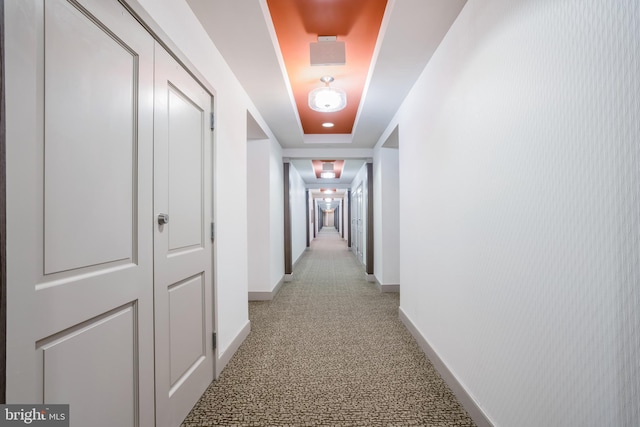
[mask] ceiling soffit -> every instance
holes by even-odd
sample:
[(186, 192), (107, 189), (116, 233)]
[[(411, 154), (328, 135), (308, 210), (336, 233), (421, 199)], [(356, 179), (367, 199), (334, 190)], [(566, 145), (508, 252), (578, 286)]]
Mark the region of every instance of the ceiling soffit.
[[(386, 6), (388, 0), (266, 0), (292, 89), (304, 134), (351, 134), (354, 125)], [(320, 82), (320, 78), (327, 75), (335, 78), (331, 86), (344, 90), (347, 94), (347, 107), (339, 112), (324, 113), (311, 110), (308, 106), (308, 92), (325, 84)], [(318, 42), (318, 36), (335, 36), (346, 45), (346, 65), (310, 66), (310, 43)], [(330, 128), (321, 127), (324, 122), (334, 123), (334, 127)]]
[[(333, 128), (330, 135), (323, 133), (303, 133), (298, 106), (306, 108), (308, 90), (303, 91), (302, 100), (293, 105), (294, 96), (267, 2), (271, 0), (214, 1), (209, 0), (186, 0), (254, 104), (261, 118), (290, 158), (369, 158), (373, 154), (367, 153), (352, 154), (349, 150), (371, 150), (379, 140), (408, 93), (467, 0), (387, 0), (374, 53), (374, 64), (370, 70), (356, 120), (351, 131)], [(304, 31), (304, 59), (309, 60), (309, 42), (317, 42), (317, 35)], [(310, 89), (321, 86), (319, 79), (325, 73), (319, 72), (309, 77)], [(309, 163), (308, 183), (317, 182)], [(348, 0), (359, 7), (371, 0)], [(348, 67), (351, 60), (350, 42), (346, 42)], [(348, 99), (349, 106), (359, 107), (352, 99)], [(280, 0), (282, 2), (295, 3), (299, 0)], [(339, 40), (344, 41), (344, 35), (335, 34)], [(321, 3), (330, 4), (336, 0), (325, 0)], [(319, 116), (327, 119), (333, 113)], [(340, 82), (338, 75), (334, 87)], [(320, 70), (327, 67), (313, 67)], [(326, 132), (315, 130), (310, 132)]]

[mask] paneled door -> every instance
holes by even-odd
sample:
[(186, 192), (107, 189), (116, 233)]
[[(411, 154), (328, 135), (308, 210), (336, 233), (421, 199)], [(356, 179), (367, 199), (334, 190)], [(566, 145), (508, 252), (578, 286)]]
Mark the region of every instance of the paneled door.
[(212, 245), (210, 237), (212, 164), (211, 159), (212, 133), (210, 126), (211, 97), (162, 47), (156, 46), (154, 170), (154, 273), (156, 376), (156, 410), (157, 426), (179, 426), (182, 421), (213, 379), (212, 319)]
[(364, 262), (363, 259), (363, 201), (362, 184), (360, 184), (355, 192), (354, 215), (355, 239), (355, 251), (358, 258), (362, 262)]
[(153, 260), (151, 219), (153, 214), (153, 126), (154, 40), (117, 0), (6, 0), (5, 7), (7, 134), (7, 266), (8, 311), (7, 326), (7, 400), (11, 403), (70, 403), (71, 425), (99, 427), (154, 426)]

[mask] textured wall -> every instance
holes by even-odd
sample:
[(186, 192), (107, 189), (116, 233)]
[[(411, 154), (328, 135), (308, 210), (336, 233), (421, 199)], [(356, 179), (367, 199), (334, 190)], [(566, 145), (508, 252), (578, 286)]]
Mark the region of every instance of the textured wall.
[(640, 426), (640, 108), (640, 10), (637, 0), (580, 0), (550, 1), (476, 0), (468, 3), (406, 100), (391, 126), (400, 125), (401, 307), (496, 426)]

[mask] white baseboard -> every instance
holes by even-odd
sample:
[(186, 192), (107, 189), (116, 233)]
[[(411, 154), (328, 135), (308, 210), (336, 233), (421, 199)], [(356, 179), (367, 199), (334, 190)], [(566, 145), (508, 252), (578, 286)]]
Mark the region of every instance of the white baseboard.
[(387, 284), (383, 285), (378, 283), (378, 287), (381, 292), (386, 293), (395, 293), (400, 292), (400, 285), (398, 284)]
[(467, 391), (437, 354), (424, 336), (420, 332), (415, 325), (401, 308), (399, 308), (399, 317), (400, 319), (417, 342), (421, 348), (443, 379), (451, 389), (458, 400), (478, 427), (493, 427), (493, 424), (477, 402)]
[(260, 301), (273, 300), (279, 291), (281, 287), (285, 280), (284, 276), (273, 289), (274, 290), (268, 291), (248, 291), (248, 301)]
[(396, 293), (400, 292), (400, 285), (398, 284), (388, 284), (382, 285), (377, 278), (375, 278), (375, 282), (380, 292), (385, 293)]
[(217, 380), (219, 376), (231, 359), (240, 346), (244, 341), (251, 331), (250, 322), (251, 321), (247, 320), (246, 324), (239, 332), (228, 347), (222, 353), (218, 353), (217, 360), (215, 366), (215, 379)]

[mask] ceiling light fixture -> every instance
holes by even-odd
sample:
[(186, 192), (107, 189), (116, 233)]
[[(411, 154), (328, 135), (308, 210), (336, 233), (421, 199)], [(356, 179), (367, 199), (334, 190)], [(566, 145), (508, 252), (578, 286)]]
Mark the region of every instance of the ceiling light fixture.
[(325, 76), (320, 79), (321, 82), (326, 83), (324, 87), (317, 88), (308, 93), (308, 102), (309, 106), (312, 110), (320, 112), (334, 112), (339, 111), (345, 108), (347, 103), (345, 90), (343, 90), (330, 87), (330, 83), (334, 81), (334, 78), (330, 76)]
[(326, 128), (330, 128), (334, 127), (334, 123), (328, 122), (324, 122), (326, 123), (322, 123), (322, 126)]
[(332, 190), (328, 189), (323, 191), (325, 192), (323, 193), (328, 194), (332, 194), (333, 192)]
[(321, 178), (330, 179), (336, 178), (336, 174), (334, 168), (334, 162), (332, 161), (323, 161), (322, 166), (322, 171), (320, 175)]
[(325, 200), (324, 198), (325, 202), (331, 202), (332, 200), (332, 198), (325, 198)]

